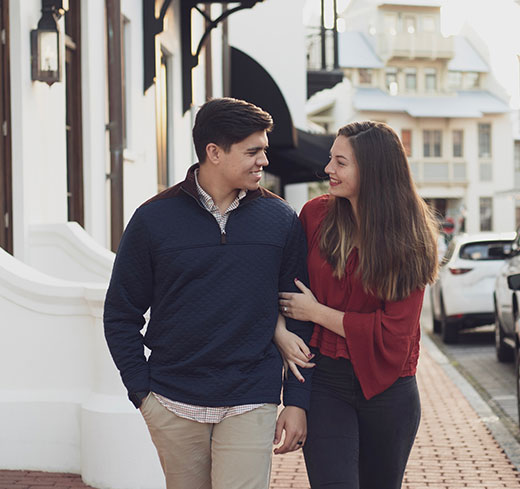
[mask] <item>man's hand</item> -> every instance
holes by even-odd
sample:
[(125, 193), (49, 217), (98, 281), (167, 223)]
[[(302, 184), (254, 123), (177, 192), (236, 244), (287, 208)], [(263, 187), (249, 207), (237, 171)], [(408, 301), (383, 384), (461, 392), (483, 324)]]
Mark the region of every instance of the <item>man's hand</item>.
[(307, 434), (307, 426), (306, 413), (304, 409), (294, 406), (287, 406), (282, 411), (278, 417), (276, 425), (275, 436), (273, 443), (276, 444), (280, 443), (282, 436), (282, 432), (285, 431), (285, 436), (283, 444), (274, 450), (274, 454), (281, 454), (291, 452), (303, 447)]

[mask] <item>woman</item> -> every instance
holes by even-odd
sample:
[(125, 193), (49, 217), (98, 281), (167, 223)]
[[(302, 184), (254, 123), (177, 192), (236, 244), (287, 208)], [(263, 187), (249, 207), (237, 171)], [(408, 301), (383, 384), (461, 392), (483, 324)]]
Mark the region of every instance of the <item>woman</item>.
[[(315, 326), (310, 345), (316, 353), (312, 392), (304, 454), (312, 489), (400, 489), (407, 460), (419, 425), (420, 404), (415, 375), (419, 351), (420, 324), (419, 320), (425, 286), (435, 279), (437, 269), (436, 222), (415, 189), (403, 146), (395, 132), (386, 124), (370, 121), (348, 124), (338, 131), (325, 171), (330, 179), (330, 193), (316, 198), (305, 204), (300, 216), (308, 241), (308, 262), (310, 290), (296, 278), (296, 284), (302, 293), (280, 293), (280, 308), (283, 316), (313, 322)], [(275, 338), (276, 343), (293, 368), (308, 361), (308, 350), (279, 322)]]

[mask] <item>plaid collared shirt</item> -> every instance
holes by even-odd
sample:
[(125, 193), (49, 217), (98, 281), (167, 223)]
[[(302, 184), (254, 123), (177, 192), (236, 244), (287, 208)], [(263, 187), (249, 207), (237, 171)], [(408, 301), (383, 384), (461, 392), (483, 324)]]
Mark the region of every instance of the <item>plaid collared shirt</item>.
[(225, 234), (225, 228), (230, 212), (238, 207), (241, 200), (246, 196), (247, 192), (241, 189), (237, 196), (224, 213), (225, 214), (221, 214), (220, 210), (214, 202), (212, 198), (200, 185), (198, 181), (198, 175), (199, 171), (198, 169), (194, 171), (197, 190), (200, 201), (207, 210), (213, 215), (220, 227), (221, 233)]
[[(245, 413), (262, 406), (263, 404), (249, 404), (236, 406), (210, 407), (192, 405), (174, 401), (155, 393), (153, 393), (157, 400), (167, 409), (174, 413), (175, 415), (201, 423), (218, 423), (228, 417)], [(238, 207), (240, 200), (244, 198), (248, 192), (241, 190), (237, 196), (224, 213), (222, 214), (210, 195), (201, 187), (198, 181), (198, 168), (195, 172), (195, 180), (200, 201), (203, 205), (214, 217), (219, 225), (222, 234), (225, 234), (225, 228), (230, 212)]]

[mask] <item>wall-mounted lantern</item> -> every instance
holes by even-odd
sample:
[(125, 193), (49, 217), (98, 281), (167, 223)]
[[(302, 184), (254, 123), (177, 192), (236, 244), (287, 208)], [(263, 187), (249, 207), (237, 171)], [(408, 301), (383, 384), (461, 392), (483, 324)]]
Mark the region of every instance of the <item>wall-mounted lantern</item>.
[(41, 81), (45, 82), (50, 86), (54, 83), (61, 80), (60, 38), (60, 33), (57, 21), (68, 9), (68, 0), (42, 0), (42, 15), (38, 23), (37, 29), (31, 31), (31, 73), (33, 81)]

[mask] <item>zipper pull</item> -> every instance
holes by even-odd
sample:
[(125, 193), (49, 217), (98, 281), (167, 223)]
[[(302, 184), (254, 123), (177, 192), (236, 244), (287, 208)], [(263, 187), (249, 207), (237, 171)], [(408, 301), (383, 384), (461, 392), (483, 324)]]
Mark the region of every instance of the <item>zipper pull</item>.
[(223, 232), (221, 234), (221, 244), (226, 244), (226, 234), (227, 233)]

